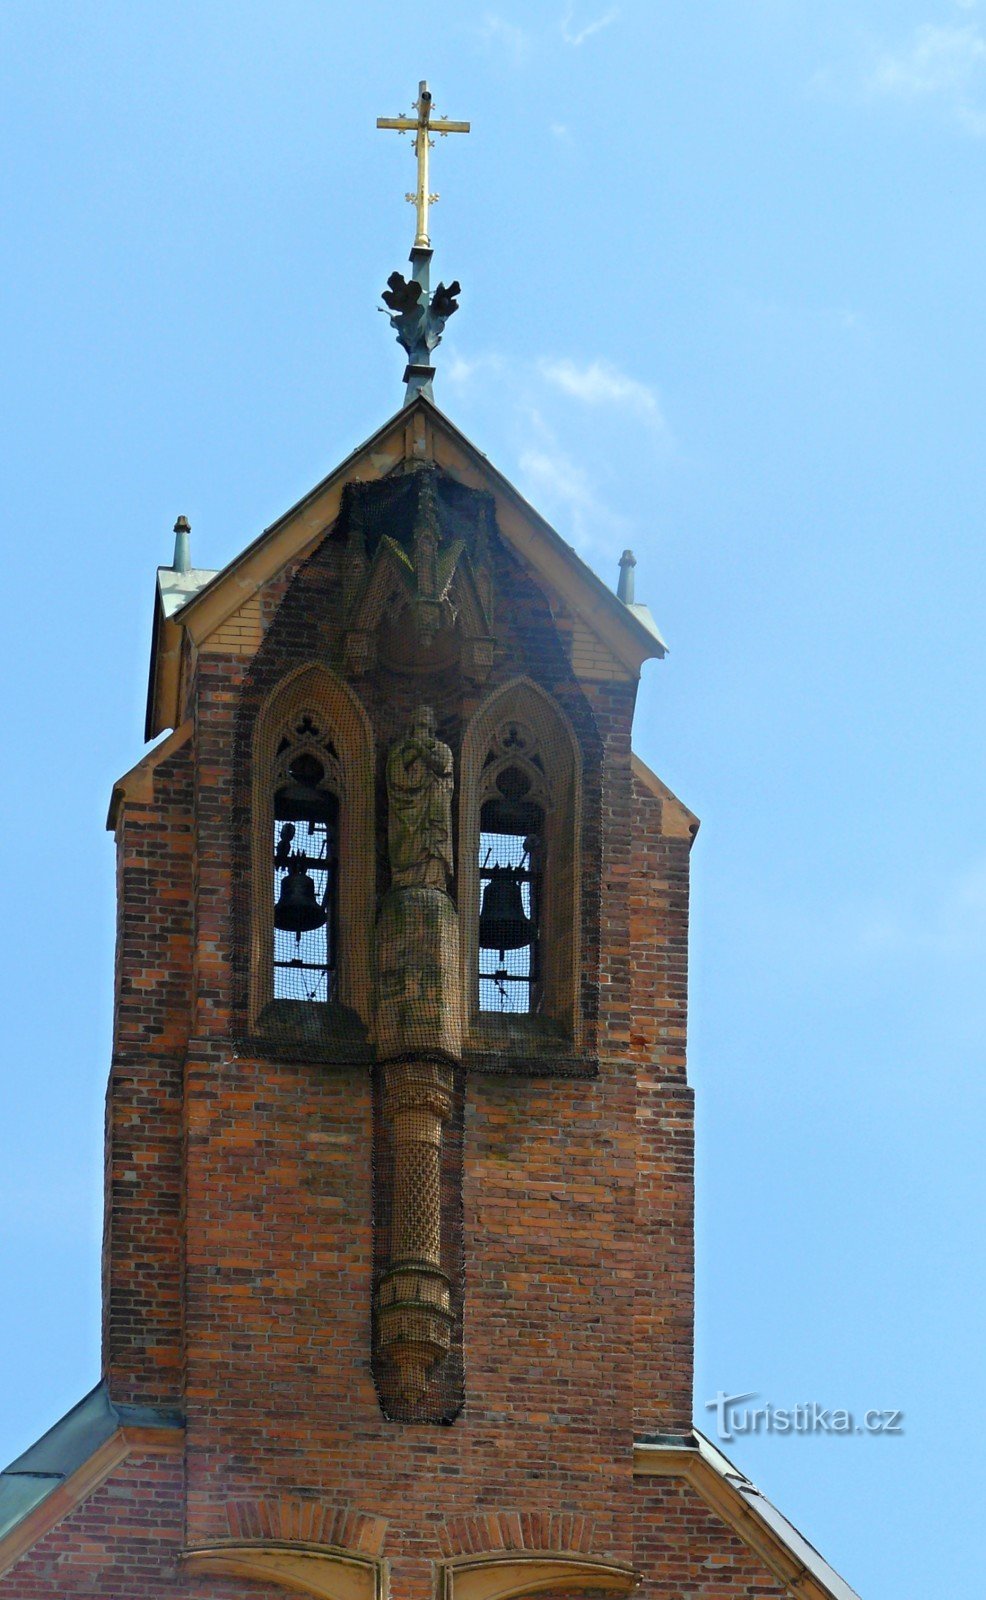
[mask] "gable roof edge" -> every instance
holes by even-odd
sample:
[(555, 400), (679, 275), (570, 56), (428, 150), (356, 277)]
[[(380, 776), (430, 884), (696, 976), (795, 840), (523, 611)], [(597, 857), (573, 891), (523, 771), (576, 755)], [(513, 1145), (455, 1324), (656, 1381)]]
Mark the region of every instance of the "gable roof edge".
[[(223, 588), (234, 585), (226, 617), (254, 593), (269, 574), (248, 577), (247, 572), (266, 545), (336, 485), (345, 483), (356, 461), (369, 455), (399, 429), (406, 438), (417, 417), (424, 417), (457, 448), (472, 458), (480, 472), (503, 499), (510, 502), (572, 575), (572, 586), (584, 590), (583, 605), (572, 599), (576, 609), (603, 631), (627, 668), (636, 673), (644, 660), (663, 657), (667, 649), (656, 628), (643, 617), (644, 607), (628, 608), (494, 465), (433, 403), (420, 395), (412, 405), (392, 416), (306, 494), (267, 527), (174, 614), (174, 620), (187, 628), (197, 644), (219, 623), (219, 614), (211, 616), (209, 626), (195, 627), (198, 618), (215, 609), (211, 604)], [(292, 553), (302, 557), (320, 536), (326, 524), (319, 518), (319, 523)], [(415, 451), (404, 448), (403, 459), (414, 458)]]
[(633, 1447), (633, 1473), (636, 1478), (669, 1477), (682, 1478), (714, 1513), (741, 1538), (796, 1600), (861, 1600), (858, 1595), (804, 1536), (711, 1441), (696, 1429), (684, 1437), (657, 1436), (636, 1440)]

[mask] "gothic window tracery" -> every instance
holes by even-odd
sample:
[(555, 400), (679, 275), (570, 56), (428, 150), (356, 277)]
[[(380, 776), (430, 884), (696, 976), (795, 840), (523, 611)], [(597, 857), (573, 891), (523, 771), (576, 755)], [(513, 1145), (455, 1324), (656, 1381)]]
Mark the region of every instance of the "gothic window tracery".
[(348, 1029), (347, 1017), (369, 1024), (372, 992), (370, 949), (374, 888), (374, 742), (367, 712), (343, 680), (323, 665), (311, 663), (289, 674), (269, 692), (257, 713), (251, 736), (251, 842), (249, 1026), (265, 1036), (310, 1041), (321, 1030)]

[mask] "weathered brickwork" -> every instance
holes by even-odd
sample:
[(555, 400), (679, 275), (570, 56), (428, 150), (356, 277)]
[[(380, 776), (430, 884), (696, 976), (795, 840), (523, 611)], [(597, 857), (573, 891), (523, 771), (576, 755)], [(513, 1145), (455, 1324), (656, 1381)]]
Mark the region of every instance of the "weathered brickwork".
[(636, 1221), (641, 1246), (635, 1266), (634, 1434), (685, 1433), (691, 1424), (693, 1348), (693, 1095), (685, 1080), (687, 996), (689, 837), (667, 832), (666, 803), (635, 777), (633, 841), (629, 915), (632, 1027), (630, 1047), (636, 1066)]
[[(692, 1300), (692, 1105), (685, 1072), (689, 836), (671, 802), (634, 773), (629, 748), (636, 682), (504, 544), (493, 549), (496, 651), (485, 682), (465, 677), (451, 656), (422, 678), (383, 664), (349, 681), (371, 721), (378, 755), (376, 893), (386, 890), (384, 752), (422, 699), (433, 705), (457, 764), (467, 722), (490, 691), (525, 675), (555, 699), (578, 743), (581, 784), (581, 832), (569, 842), (581, 876), (581, 1076), (537, 1075), (522, 1055), (458, 1078), (441, 1179), (454, 1225), (442, 1265), (453, 1281), (465, 1404), (451, 1426), (402, 1425), (385, 1420), (372, 1379), (370, 1323), (375, 1264), (386, 1252), (387, 1204), (374, 1210), (374, 1159), (382, 1144), (369, 1058), (284, 1057), (250, 1033), (252, 733), (266, 696), (297, 667), (319, 661), (343, 673), (343, 548), (329, 535), (304, 561), (291, 563), (188, 659), (190, 736), (154, 770), (153, 797), (126, 796), (117, 822), (120, 906), (115, 1049), (108, 1097), (105, 1372), (114, 1403), (181, 1408), (186, 1424), (181, 1454), (134, 1455), (0, 1580), (0, 1596), (144, 1599), (175, 1592), (200, 1600), (275, 1594), (261, 1582), (195, 1577), (180, 1562), (182, 1550), (231, 1541), (328, 1544), (388, 1560), (392, 1596), (432, 1600), (437, 1562), (531, 1551), (637, 1566), (646, 1596), (770, 1600), (782, 1592), (689, 1488), (668, 1481), (634, 1485), (634, 1433), (686, 1434), (691, 1424)], [(554, 1589), (575, 1599), (582, 1583)]]
[(411, 1503), (425, 1519), (435, 1514), (434, 1481), (441, 1481), (444, 1510), (522, 1504), (534, 1483), (551, 1485), (558, 1505), (573, 1511), (593, 1497), (597, 1529), (612, 1556), (628, 1558), (635, 1218), (635, 1090), (627, 1069), (631, 1007), (627, 945), (632, 823), (629, 740), (634, 684), (578, 684), (542, 591), (522, 564), (502, 551), (496, 567), (497, 651), (490, 679), (479, 690), (450, 667), (420, 683), (383, 668), (353, 683), (372, 720), (381, 757), (419, 699), (428, 698), (457, 757), (464, 722), (487, 692), (525, 672), (557, 698), (577, 733), (583, 754), (585, 1021), (600, 1024), (598, 1077), (588, 1082), (470, 1079), (466, 1090), (463, 1192), (467, 1402), (455, 1426), (437, 1433), (396, 1429), (381, 1416), (370, 1373), (368, 1327), (372, 1274), (372, 1084), (368, 1071), (234, 1055), (228, 1045), (245, 1027), (248, 902), (244, 890), (251, 787), (249, 733), (264, 696), (297, 664), (319, 658), (340, 665), (339, 546), (326, 539), (273, 602), (261, 598), (269, 630), (253, 664), (204, 648), (197, 674), (198, 1007), (186, 1078), (188, 1232), (186, 1296), (189, 1538), (222, 1538), (229, 1494), (298, 1487), (355, 1500), (382, 1517), (391, 1514), (395, 1481), (401, 1483), (405, 1526), (393, 1533), (418, 1549), (422, 1535), (405, 1520)]
[(180, 1457), (156, 1455), (130, 1458), (75, 1511), (66, 1517), (0, 1580), (0, 1593), (14, 1600), (155, 1600), (180, 1594), (184, 1600), (242, 1600), (247, 1592), (253, 1600), (283, 1600), (284, 1590), (253, 1583), (246, 1587), (236, 1579), (194, 1578), (183, 1570), (183, 1473)]
[(192, 749), (190, 740), (154, 770), (152, 799), (125, 804), (117, 824), (118, 920), (114, 1054), (107, 1095), (104, 1272), (104, 1364), (115, 1399), (122, 1403), (179, 1404), (181, 1396), (182, 1122), (182, 1074), (189, 1031), (192, 966), (192, 884), (193, 880)]
[[(602, 788), (613, 760), (629, 759), (629, 730), (636, 684), (580, 685), (542, 589), (519, 559), (499, 546), (494, 552), (493, 582), (496, 599), (496, 646), (492, 670), (482, 685), (466, 680), (455, 662), (427, 675), (413, 676), (384, 665), (350, 682), (373, 724), (377, 750), (376, 809), (379, 820), (376, 877), (378, 894), (386, 889), (384, 760), (386, 751), (422, 698), (434, 707), (442, 734), (458, 763), (464, 725), (488, 693), (526, 674), (552, 695), (573, 728), (582, 754), (582, 1007), (589, 1046), (593, 1044), (599, 998), (600, 883), (607, 864), (603, 845), (614, 833), (601, 827)], [(265, 698), (293, 667), (315, 660), (342, 672), (343, 630), (342, 580), (344, 551), (329, 537), (295, 571), (288, 586), (280, 576), (261, 597), (261, 613), (269, 622), (264, 642), (245, 672), (241, 661), (211, 650), (200, 657), (196, 686), (200, 774), (208, 775), (209, 795), (202, 798), (203, 779), (200, 775), (199, 847), (209, 853), (218, 862), (226, 851), (227, 869), (228, 1011), (198, 1022), (199, 1032), (246, 1034), (250, 951), (249, 836), (253, 792), (250, 749), (254, 723)], [(629, 793), (609, 799), (610, 814), (622, 821), (624, 842), (630, 835)], [(235, 743), (235, 762), (226, 756), (231, 728)], [(230, 797), (233, 805), (233, 853), (230, 859)], [(457, 850), (458, 814), (453, 810), (453, 846)], [(237, 701), (236, 715), (228, 718), (231, 696)]]
[(634, 1490), (636, 1539), (634, 1560), (644, 1577), (639, 1593), (642, 1600), (664, 1600), (685, 1595), (690, 1600), (782, 1600), (791, 1592), (766, 1568), (762, 1560), (706, 1506), (691, 1486), (663, 1479), (655, 1486), (653, 1479), (644, 1485), (638, 1482)]

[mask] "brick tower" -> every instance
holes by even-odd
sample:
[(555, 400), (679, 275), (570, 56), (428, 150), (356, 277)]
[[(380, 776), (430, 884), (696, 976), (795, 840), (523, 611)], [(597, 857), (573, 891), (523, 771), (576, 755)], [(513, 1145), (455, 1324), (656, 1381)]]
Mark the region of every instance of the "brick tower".
[[(325, 1596), (335, 1600), (488, 1600), (601, 1591), (656, 1597), (847, 1597), (851, 1592), (752, 1485), (692, 1428), (692, 1101), (685, 1077), (688, 862), (697, 820), (631, 752), (632, 709), (641, 665), (665, 652), (647, 609), (633, 602), (631, 557), (614, 595), (432, 404), (426, 338), (409, 358), (405, 407), (220, 573), (192, 568), (182, 519), (172, 566), (158, 573), (146, 734), (168, 733), (115, 787), (109, 816), (119, 852), (116, 1010), (107, 1117), (103, 1373), (98, 1387), (0, 1478), (0, 1599)], [(420, 309), (454, 310), (425, 284)]]

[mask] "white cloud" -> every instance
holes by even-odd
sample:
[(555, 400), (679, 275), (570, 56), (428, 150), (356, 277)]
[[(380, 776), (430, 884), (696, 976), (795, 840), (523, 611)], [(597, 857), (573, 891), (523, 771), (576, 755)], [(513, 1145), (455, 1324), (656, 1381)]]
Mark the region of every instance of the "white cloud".
[(874, 92), (911, 98), (962, 93), (970, 87), (986, 58), (986, 43), (978, 24), (924, 24), (916, 28), (906, 46), (895, 51), (886, 52), (878, 61), (869, 81), (869, 86)]
[[(580, 552), (592, 551), (611, 557), (632, 540), (633, 528), (626, 518), (613, 511), (596, 490), (591, 472), (582, 463), (580, 447), (563, 445), (545, 418), (543, 408), (557, 406), (558, 392), (588, 407), (608, 406), (618, 412), (624, 436), (631, 422), (667, 448), (671, 438), (654, 390), (604, 361), (581, 363), (561, 358), (512, 357), (496, 350), (463, 355), (456, 349), (446, 347), (438, 375), (463, 399), (482, 400), (482, 386), (496, 398), (501, 414), (506, 404), (509, 428), (516, 438), (518, 487)], [(588, 422), (569, 413), (565, 429), (575, 439), (583, 435)]]
[(502, 50), (516, 67), (522, 66), (530, 56), (533, 42), (530, 34), (520, 26), (509, 21), (496, 13), (486, 13), (480, 26), (480, 37), (485, 45)]
[[(540, 382), (588, 406), (622, 409), (640, 422), (664, 435), (669, 433), (656, 391), (650, 386), (620, 370), (615, 364), (598, 359), (582, 363), (566, 358), (543, 357), (532, 361), (519, 358), (509, 363), (514, 378), (515, 392), (522, 402), (529, 405)], [(466, 357), (456, 349), (446, 349), (445, 358), (441, 363), (442, 378), (461, 388), (486, 375), (501, 375), (508, 367), (508, 358), (493, 350)], [(535, 412), (538, 426), (542, 426), (539, 412)]]
[(586, 472), (560, 449), (553, 445), (528, 446), (520, 453), (519, 466), (522, 485), (532, 503), (546, 507), (550, 515), (568, 531), (574, 545), (582, 550), (598, 541), (599, 530), (603, 521), (612, 522), (612, 513), (607, 513), (592, 489)]
[(538, 372), (549, 383), (564, 393), (589, 405), (622, 407), (661, 432), (667, 432), (666, 424), (656, 393), (650, 386), (624, 373), (613, 364), (599, 360), (579, 364), (569, 358), (557, 359), (544, 358), (538, 362)]
[(624, 518), (615, 513), (599, 498), (585, 469), (573, 460), (563, 448), (536, 408), (529, 407), (526, 419), (529, 439), (519, 455), (520, 486), (526, 494), (580, 551), (592, 548), (608, 552), (626, 538), (628, 526)]
[(614, 7), (580, 28), (573, 28), (574, 8), (569, 8), (560, 25), (562, 37), (569, 46), (579, 47), (589, 38), (608, 26), (617, 19), (620, 13), (618, 7)]
[[(916, 27), (906, 42), (879, 55), (864, 82), (864, 90), (869, 96), (914, 103), (936, 102), (948, 111), (965, 131), (978, 136), (986, 134), (986, 113), (978, 105), (979, 91), (986, 80), (986, 37), (978, 21), (959, 23), (926, 23)], [(971, 12), (971, 4), (962, 8)]]
[(445, 360), (441, 364), (441, 377), (462, 389), (471, 383), (473, 379), (485, 373), (496, 374), (502, 372), (505, 364), (502, 356), (493, 351), (470, 358), (462, 356), (458, 351), (447, 351)]

